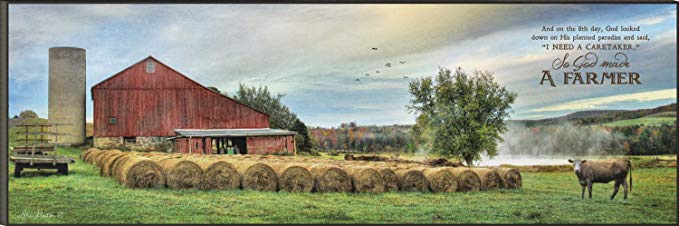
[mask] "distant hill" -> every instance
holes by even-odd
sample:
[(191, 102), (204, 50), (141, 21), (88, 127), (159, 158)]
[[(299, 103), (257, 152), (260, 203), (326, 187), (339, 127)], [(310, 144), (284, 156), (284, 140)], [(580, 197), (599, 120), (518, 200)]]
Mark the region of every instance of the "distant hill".
[(677, 105), (676, 103), (670, 104), (648, 109), (626, 110), (594, 110), (580, 111), (558, 117), (535, 120), (512, 120), (513, 123), (521, 123), (528, 126), (556, 124), (562, 122), (572, 122), (585, 125), (590, 124), (609, 123), (622, 120), (627, 120), (636, 119), (648, 116), (651, 117), (676, 117)]

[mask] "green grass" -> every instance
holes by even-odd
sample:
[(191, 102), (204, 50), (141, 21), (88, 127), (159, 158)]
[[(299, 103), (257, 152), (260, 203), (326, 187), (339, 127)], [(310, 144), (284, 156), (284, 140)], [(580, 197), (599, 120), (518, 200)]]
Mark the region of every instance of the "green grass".
[(676, 119), (674, 116), (670, 117), (662, 117), (651, 115), (648, 116), (635, 119), (621, 120), (620, 120), (604, 124), (606, 126), (610, 126), (615, 127), (619, 126), (644, 125), (656, 125), (669, 124), (674, 123)]
[(643, 117), (665, 117), (676, 118), (677, 114), (677, 112), (673, 111), (665, 111), (667, 112), (662, 112), (645, 116)]
[[(580, 188), (573, 172), (541, 173), (522, 173), (524, 188), (517, 190), (505, 190), (469, 193), (383, 193), (379, 194), (313, 193), (286, 193), (247, 191), (217, 191), (150, 189), (127, 189), (110, 178), (99, 177), (96, 166), (83, 163), (78, 159), (71, 167), (69, 176), (50, 175), (51, 170), (27, 170), (24, 178), (9, 177), (9, 214), (11, 223), (676, 223), (676, 168), (658, 168), (633, 170), (634, 188), (629, 200), (622, 200), (622, 191), (614, 201), (607, 199), (612, 191), (612, 184), (594, 184), (593, 199), (580, 200)], [(78, 157), (80, 150), (72, 149), (61, 149), (58, 153)]]

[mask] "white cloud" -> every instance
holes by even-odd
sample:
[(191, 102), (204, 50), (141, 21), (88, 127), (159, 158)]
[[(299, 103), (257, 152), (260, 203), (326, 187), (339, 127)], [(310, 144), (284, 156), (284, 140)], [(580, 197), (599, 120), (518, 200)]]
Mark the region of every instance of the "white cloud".
[(637, 20), (637, 24), (644, 25), (654, 25), (659, 24), (666, 21), (666, 20), (671, 19), (676, 16), (676, 7), (675, 9), (669, 10), (668, 11), (668, 12), (664, 14), (651, 16)]
[[(301, 115), (322, 124), (322, 120), (335, 120), (342, 115), (366, 120), (382, 118), (401, 111), (407, 102), (407, 81), (403, 75), (413, 78), (435, 75), (438, 66), (462, 66), (467, 72), (477, 68), (494, 72), (499, 82), (520, 93), (515, 106), (532, 106), (572, 99), (609, 92), (611, 86), (592, 91), (577, 87), (549, 89), (550, 98), (535, 98), (547, 91), (536, 85), (539, 70), (549, 58), (529, 37), (541, 24), (575, 23), (595, 23), (587, 15), (594, 11), (617, 16), (616, 6), (602, 11), (581, 5), (539, 5), (523, 6), (501, 5), (366, 5), (66, 5), (12, 5), (10, 9), (10, 77), (15, 83), (30, 84), (47, 78), (47, 48), (57, 45), (71, 45), (87, 49), (87, 72), (88, 86), (100, 81), (150, 54), (202, 84), (232, 93), (240, 82), (249, 85), (267, 85), (272, 92), (289, 94), (284, 100)], [(676, 42), (676, 30), (658, 35), (648, 44)], [(399, 113), (390, 117), (390, 121), (413, 120)], [(647, 78), (651, 87), (653, 76), (667, 76), (650, 70)], [(88, 116), (91, 116), (91, 102), (88, 96)], [(391, 62), (394, 68), (386, 69), (385, 62)], [(336, 110), (328, 117), (324, 116), (329, 109)], [(381, 51), (370, 51), (370, 47), (379, 47)], [(649, 65), (644, 58), (638, 65)], [(668, 48), (652, 50), (650, 55)], [(35, 96), (46, 96), (46, 90), (40, 93)], [(634, 23), (639, 18), (628, 18)], [(404, 59), (407, 64), (397, 64)], [(382, 70), (377, 76), (374, 70)]]
[(563, 104), (559, 104), (535, 109), (529, 112), (546, 112), (555, 111), (578, 110), (602, 108), (605, 108), (607, 104), (629, 101), (643, 102), (648, 101), (668, 99), (676, 99), (676, 88), (672, 89), (668, 89), (644, 92), (629, 94), (623, 94), (604, 97), (586, 99), (568, 102)]

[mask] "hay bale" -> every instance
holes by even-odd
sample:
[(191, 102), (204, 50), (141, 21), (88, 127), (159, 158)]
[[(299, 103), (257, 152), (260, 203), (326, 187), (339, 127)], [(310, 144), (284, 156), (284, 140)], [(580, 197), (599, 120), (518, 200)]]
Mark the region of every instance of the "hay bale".
[(260, 162), (252, 161), (240, 161), (236, 162), (229, 162), (235, 165), (238, 171), (242, 178), (241, 183), (243, 189), (257, 190), (264, 191), (277, 191), (278, 185), (278, 177), (273, 169), (269, 166)]
[(458, 186), (457, 191), (479, 191), (481, 188), (481, 180), (479, 176), (474, 172), (469, 169), (471, 168), (463, 167), (453, 167), (455, 168), (446, 167), (446, 169), (450, 172), (457, 178), (458, 182)]
[(422, 171), (429, 183), (430, 190), (433, 192), (456, 192), (458, 185), (458, 181), (456, 177), (450, 172), (442, 168), (422, 168)]
[(378, 172), (379, 172), (384, 182), (385, 187), (385, 191), (389, 192), (390, 191), (398, 191), (399, 186), (398, 183), (399, 183), (398, 178), (394, 171), (388, 168), (378, 168)]
[(156, 160), (161, 167), (165, 178), (166, 183), (169, 188), (176, 189), (185, 189), (196, 188), (200, 187), (203, 176), (203, 171), (201, 167), (197, 164), (192, 161), (186, 159), (178, 158), (166, 158), (161, 160)]
[(112, 155), (111, 157), (106, 160), (105, 161), (101, 168), (100, 174), (103, 176), (112, 176), (112, 171), (115, 164), (118, 160), (124, 156), (131, 154), (128, 152), (120, 152), (122, 153)]
[(311, 165), (306, 167), (311, 173), (314, 180), (314, 191), (321, 192), (352, 192), (352, 179), (346, 171), (336, 166), (325, 164), (321, 164), (317, 165)]
[(502, 185), (502, 179), (501, 179), (499, 174), (494, 170), (487, 168), (471, 168), (471, 170), (477, 174), (480, 178), (481, 182), (481, 190), (492, 190), (499, 189)]
[(425, 176), (421, 171), (410, 169), (396, 169), (395, 172), (399, 181), (399, 190), (409, 192), (425, 192), (429, 190), (428, 182)]
[(93, 164), (94, 159), (101, 153), (104, 151), (97, 149), (95, 150), (91, 150), (93, 151), (88, 152), (87, 156), (84, 157), (85, 162), (90, 163), (88, 164)]
[(122, 151), (116, 150), (110, 150), (112, 151), (108, 151), (102, 154), (100, 154), (99, 159), (96, 163), (96, 164), (100, 169), (100, 175), (103, 176), (104, 164), (110, 159), (113, 157), (123, 153)]
[(101, 152), (95, 157), (93, 157), (92, 162), (92, 164), (98, 167), (100, 167), (100, 163), (102, 158), (108, 156), (108, 152), (109, 154), (111, 150), (106, 150)]
[(241, 185), (241, 177), (236, 168), (231, 163), (221, 160), (213, 158), (204, 157), (202, 158), (189, 158), (193, 161), (200, 166), (203, 171), (200, 189), (219, 189), (221, 190), (226, 189), (231, 190), (235, 189), (239, 189)]
[[(96, 157), (95, 164), (101, 169), (106, 160), (112, 156), (122, 153), (120, 150), (115, 150), (116, 149), (112, 150), (106, 151)], [(101, 170), (100, 171), (101, 173)]]
[(363, 166), (351, 166), (345, 168), (347, 173), (351, 176), (353, 184), (354, 190), (357, 192), (376, 193), (385, 191), (385, 183), (378, 171), (372, 168), (367, 167)]
[(93, 151), (98, 150), (100, 149), (94, 148), (90, 148), (86, 149), (85, 151), (83, 151), (81, 156), (82, 160), (85, 160), (89, 154), (91, 154)]
[(312, 176), (310, 172), (305, 168), (301, 166), (294, 163), (289, 164), (285, 163), (270, 162), (268, 164), (276, 173), (278, 177), (278, 183), (279, 191), (294, 192), (312, 192), (314, 185), (314, 181)]
[(147, 158), (138, 156), (128, 155), (126, 161), (120, 168), (120, 182), (125, 185), (131, 188), (155, 188), (165, 186), (165, 178), (163, 174), (161, 166), (157, 163)]
[(521, 175), (519, 171), (515, 169), (502, 167), (497, 167), (493, 169), (499, 174), (499, 175), (502, 181), (502, 187), (505, 188), (513, 189), (517, 189), (522, 187), (522, 179)]
[(118, 180), (120, 182), (121, 182), (122, 168), (123, 165), (132, 158), (133, 158), (139, 154), (136, 152), (130, 152), (123, 156), (117, 161), (115, 162), (111, 168), (111, 172), (112, 176)]

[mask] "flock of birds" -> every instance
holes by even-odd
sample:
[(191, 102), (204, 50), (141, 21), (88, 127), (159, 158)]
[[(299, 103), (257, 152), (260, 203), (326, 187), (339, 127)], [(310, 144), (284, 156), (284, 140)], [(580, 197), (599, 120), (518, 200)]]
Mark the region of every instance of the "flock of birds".
[[(388, 61), (385, 65), (385, 67), (390, 68), (392, 67), (392, 64), (389, 62)], [(372, 47), (371, 50), (374, 51), (379, 51), (379, 49), (375, 47)], [(360, 78), (356, 78), (355, 80), (356, 82), (360, 82), (361, 80)], [(368, 77), (372, 75), (370, 73), (366, 73), (365, 76)], [(404, 64), (407, 62), (405, 61), (399, 61), (400, 64)], [(375, 74), (380, 74), (380, 71), (376, 69)], [(403, 76), (402, 75), (403, 79), (408, 79), (408, 76)]]

